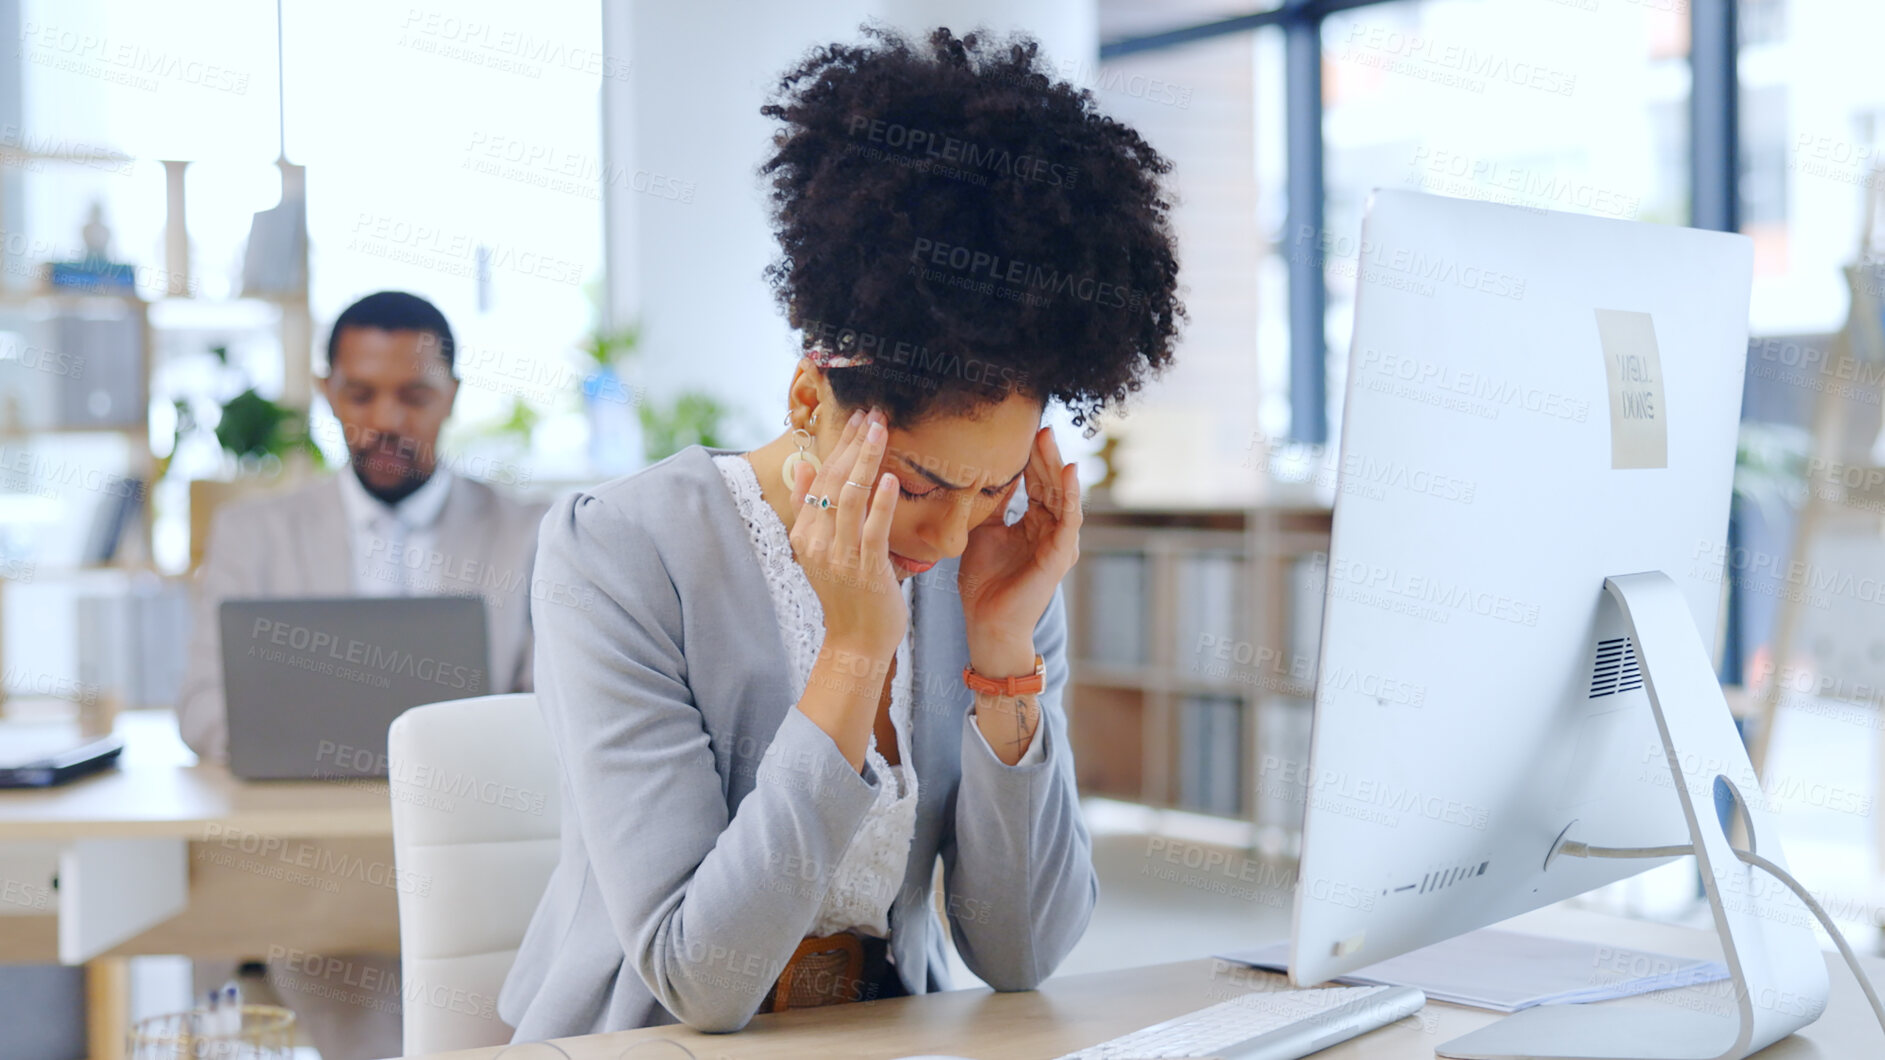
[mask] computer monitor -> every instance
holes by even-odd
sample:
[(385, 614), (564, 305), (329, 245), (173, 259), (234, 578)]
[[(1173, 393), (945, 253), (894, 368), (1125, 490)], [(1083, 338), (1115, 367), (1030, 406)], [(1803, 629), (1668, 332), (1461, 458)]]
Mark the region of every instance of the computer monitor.
[[(1755, 998), (1730, 1021), (1667, 1008), (1639, 1026), (1611, 1011), (1528, 1011), (1440, 1049), (1443, 1056), (1742, 1056), (1811, 1021), (1825, 1002), (1826, 969), (1811, 930), (1747, 897), (1780, 890), (1735, 858), (1715, 813), (1716, 788), (1737, 793), (1764, 855), (1782, 863), (1771, 813), (1738, 739), (1712, 669), (1746, 352), (1752, 247), (1742, 236), (1378, 189), (1371, 198), (1354, 258), (1358, 283), (1326, 586), (1290, 968), (1298, 985), (1311, 985), (1670, 862), (1562, 856), (1566, 840), (1615, 849), (1704, 843), (1703, 870), (1737, 984), (1787, 990), (1806, 1001), (1784, 1012)], [(1672, 1029), (1688, 1052), (1646, 1044)]]

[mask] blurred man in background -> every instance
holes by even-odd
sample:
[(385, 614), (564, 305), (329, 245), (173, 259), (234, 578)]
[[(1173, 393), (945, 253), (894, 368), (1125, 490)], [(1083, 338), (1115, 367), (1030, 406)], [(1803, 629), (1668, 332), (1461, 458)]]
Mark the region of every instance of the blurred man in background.
[[(457, 475), (438, 461), (437, 440), (455, 401), (454, 340), (447, 320), (428, 300), (390, 290), (369, 295), (344, 310), (331, 327), (323, 391), (341, 426), (349, 456), (349, 468), (290, 491), (230, 503), (216, 512), (199, 581), (190, 652), (177, 706), (184, 741), (205, 761), (226, 761), (228, 741), (217, 608), (227, 598), (481, 594), (485, 596), (492, 692), (532, 690), (532, 646), (529, 612), (536, 530), (547, 505), (509, 498), (484, 483)], [(324, 983), (301, 966), (269, 965), (269, 985), (298, 1016), (325, 1060), (380, 1057), (401, 1053), (399, 989), (375, 989), (366, 1003), (354, 1002), (361, 977), (398, 984), (397, 958), (364, 955), (337, 962), (348, 983)], [(219, 985), (231, 970), (226, 963), (198, 962), (199, 990)], [(261, 964), (242, 965), (244, 976), (261, 975)]]

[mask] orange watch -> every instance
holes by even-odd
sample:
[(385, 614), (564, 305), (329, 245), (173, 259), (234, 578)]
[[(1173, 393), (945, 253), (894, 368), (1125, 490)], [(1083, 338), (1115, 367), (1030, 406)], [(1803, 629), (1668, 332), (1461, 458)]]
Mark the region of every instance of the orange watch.
[(964, 684), (974, 691), (1012, 697), (1025, 694), (1039, 694), (1044, 690), (1045, 668), (1043, 657), (1037, 653), (1033, 673), (999, 679), (988, 678), (975, 672), (972, 666), (965, 666), (963, 673)]

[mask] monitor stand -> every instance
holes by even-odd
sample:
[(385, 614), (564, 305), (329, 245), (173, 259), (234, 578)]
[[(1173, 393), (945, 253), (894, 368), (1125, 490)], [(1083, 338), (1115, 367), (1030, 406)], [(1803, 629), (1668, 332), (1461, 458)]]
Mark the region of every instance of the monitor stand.
[[(1734, 1012), (1704, 1012), (1655, 1001), (1624, 1004), (1537, 1006), (1438, 1046), (1437, 1055), (1457, 1060), (1740, 1060), (1814, 1021), (1826, 1007), (1830, 978), (1807, 911), (1780, 883), (1738, 858), (1715, 810), (1714, 792), (1723, 784), (1732, 793), (1746, 825), (1749, 849), (1785, 869), (1777, 817), (1767, 803), (1680, 588), (1661, 570), (1606, 578), (1605, 589), (1615, 598), (1636, 645), (1648, 695), (1689, 828), (1689, 844), (1672, 835), (1669, 842), (1693, 847), (1733, 985)], [(1599, 844), (1605, 837), (1583, 835), (1572, 838)]]

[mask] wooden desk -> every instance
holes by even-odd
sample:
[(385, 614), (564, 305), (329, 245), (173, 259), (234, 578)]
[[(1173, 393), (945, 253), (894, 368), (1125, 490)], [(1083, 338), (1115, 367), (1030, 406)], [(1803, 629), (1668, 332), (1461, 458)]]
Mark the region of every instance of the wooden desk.
[[(877, 1060), (931, 1052), (987, 1060), (1047, 1060), (1245, 992), (1287, 986), (1283, 978), (1208, 958), (1148, 967), (1050, 979), (1038, 991), (1002, 994), (977, 989), (755, 1017), (746, 1030), (732, 1035), (704, 1035), (673, 1026), (558, 1040), (572, 1060), (615, 1060), (627, 1046), (656, 1037), (683, 1043), (698, 1060), (761, 1060), (814, 1057), (824, 1060)], [(1885, 1055), (1885, 1040), (1858, 986), (1836, 953), (1827, 953), (1834, 986), (1827, 1013), (1806, 1030), (1757, 1055), (1763, 1060), (1826, 1060)], [(1512, 919), (1502, 926), (1684, 956), (1719, 955), (1712, 933), (1591, 913), (1551, 909)], [(1320, 1060), (1429, 1060), (1440, 1043), (1501, 1018), (1495, 1013), (1432, 1002), (1419, 1014), (1314, 1055)], [(1602, 1005), (1656, 1008), (1696, 997), (1691, 991), (1666, 991)], [(435, 1054), (434, 1060), (490, 1060), (500, 1049)], [(1869, 974), (1885, 981), (1885, 961), (1866, 957)]]
[(149, 765), (134, 761), (60, 787), (0, 792), (0, 842), (146, 837), (199, 838), (215, 826), (270, 834), (327, 838), (388, 837), (391, 833), (391, 812), (385, 782), (244, 782), (217, 765)]
[(397, 919), (391, 844), (391, 809), (384, 781), (244, 783), (217, 765), (192, 765), (186, 752), (171, 754), (176, 724), (167, 711), (121, 714), (118, 728), (127, 741), (120, 767), (56, 788), (0, 793), (0, 961), (59, 961), (74, 965), (97, 957), (161, 953), (242, 958), (264, 956), (271, 945), (338, 952), (397, 953)]
[(0, 962), (87, 964), (96, 1058), (122, 1055), (125, 970), (121, 958), (147, 953), (249, 960), (292, 951), (328, 954), (397, 954), (397, 876), (393, 870), (390, 800), (384, 782), (243, 782), (216, 765), (195, 765), (176, 738), (174, 717), (167, 712), (141, 711), (120, 715), (118, 729), (127, 739), (121, 767), (57, 788), (0, 792)]

